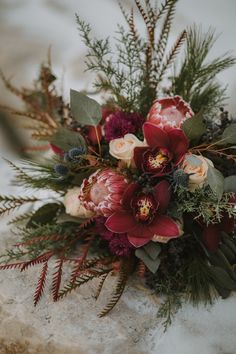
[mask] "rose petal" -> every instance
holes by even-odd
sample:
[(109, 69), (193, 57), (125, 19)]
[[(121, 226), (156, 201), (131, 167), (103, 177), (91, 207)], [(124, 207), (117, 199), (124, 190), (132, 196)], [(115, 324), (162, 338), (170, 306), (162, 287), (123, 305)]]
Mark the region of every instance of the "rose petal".
[(108, 218), (105, 224), (106, 228), (115, 233), (123, 233), (127, 232), (131, 229), (135, 227), (136, 223), (135, 219), (133, 217), (130, 213), (126, 212), (115, 212), (109, 217)]
[(155, 148), (156, 147), (161, 147), (168, 148), (169, 146), (169, 139), (168, 135), (164, 130), (159, 128), (155, 125), (150, 123), (146, 123), (143, 125), (144, 135), (148, 145), (151, 147)]
[(170, 189), (170, 184), (165, 180), (164, 180), (160, 182), (154, 187), (154, 195), (156, 199), (156, 200), (159, 204), (158, 210), (160, 213), (164, 213), (168, 206), (170, 201), (171, 196)]

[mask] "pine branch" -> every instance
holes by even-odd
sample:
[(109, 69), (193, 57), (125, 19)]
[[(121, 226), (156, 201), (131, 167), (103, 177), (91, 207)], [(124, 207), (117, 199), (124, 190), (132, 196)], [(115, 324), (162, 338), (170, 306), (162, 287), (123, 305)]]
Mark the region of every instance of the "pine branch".
[(46, 260), (45, 262), (44, 260), (44, 265), (43, 265), (41, 273), (39, 278), (38, 281), (34, 296), (34, 306), (36, 306), (42, 296), (45, 285), (48, 269), (48, 260)]
[(175, 10), (175, 5), (176, 1), (172, 1), (168, 9), (162, 28), (156, 47), (155, 51), (156, 53), (156, 57), (154, 60), (154, 71), (159, 71), (162, 63), (164, 59), (164, 55), (166, 50), (167, 42), (169, 35), (174, 16)]
[(236, 58), (227, 54), (210, 61), (206, 61), (209, 53), (216, 39), (214, 31), (210, 30), (204, 34), (201, 29), (194, 26), (187, 31), (187, 44), (184, 58), (179, 71), (172, 79), (172, 86), (171, 91), (183, 97), (191, 106), (196, 114), (200, 108), (207, 112), (207, 117), (213, 117), (224, 99), (224, 90), (215, 80), (215, 76), (220, 72), (228, 68), (236, 63)]
[(167, 56), (164, 63), (163, 64), (160, 71), (159, 72), (158, 78), (156, 78), (156, 82), (158, 83), (161, 82), (162, 79), (167, 70), (173, 62), (176, 57), (178, 54), (186, 38), (187, 32), (184, 30), (180, 35), (177, 40), (169, 54)]
[(62, 271), (64, 260), (63, 258), (62, 258), (57, 261), (55, 269), (57, 269), (56, 270), (53, 275), (52, 289), (53, 299), (55, 301), (57, 301), (61, 283)]

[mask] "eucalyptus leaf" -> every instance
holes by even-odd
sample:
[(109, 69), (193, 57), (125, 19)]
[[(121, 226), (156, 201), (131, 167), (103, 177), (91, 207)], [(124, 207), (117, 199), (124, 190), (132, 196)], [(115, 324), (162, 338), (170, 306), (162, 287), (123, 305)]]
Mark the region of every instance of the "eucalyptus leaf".
[(160, 259), (158, 258), (157, 257), (154, 261), (143, 248), (140, 248), (135, 251), (135, 253), (136, 257), (142, 260), (143, 262), (152, 273), (156, 273), (157, 269), (158, 270), (160, 263)]
[(150, 242), (144, 246), (143, 247), (146, 253), (154, 260), (156, 260), (159, 255), (161, 251), (161, 247), (158, 243), (154, 242)]
[(224, 131), (222, 135), (222, 144), (236, 144), (236, 123), (232, 124), (230, 124)]
[(61, 204), (57, 203), (49, 203), (45, 205), (44, 205), (37, 210), (32, 216), (25, 227), (30, 228), (34, 227), (35, 224), (39, 225), (39, 224), (43, 225), (49, 223), (56, 217), (57, 213), (61, 208), (62, 207)]
[(207, 177), (207, 181), (211, 189), (216, 195), (218, 199), (219, 200), (220, 200), (223, 194), (224, 190), (224, 178), (221, 172), (213, 167), (209, 164), (208, 165), (208, 170)]
[(86, 145), (85, 141), (83, 137), (80, 133), (68, 130), (69, 129), (63, 128), (59, 128), (57, 132), (53, 135), (50, 141), (53, 144), (61, 149), (65, 152), (66, 152), (73, 148), (77, 147), (81, 147), (85, 149), (86, 149)]
[(71, 89), (70, 94), (70, 102), (72, 115), (74, 119), (82, 125), (88, 125), (97, 126), (102, 118), (102, 114), (101, 107), (98, 102), (82, 93)]
[(236, 175), (234, 175), (232, 176), (226, 177), (224, 181), (224, 191), (227, 192), (236, 192)]
[(183, 124), (183, 129), (185, 133), (190, 141), (191, 142), (198, 142), (201, 137), (206, 131), (206, 127), (203, 121), (203, 117), (202, 112), (200, 112), (194, 116), (193, 117), (186, 120)]
[(57, 218), (57, 222), (58, 224), (67, 223), (72, 223), (81, 224), (85, 219), (80, 218), (69, 215), (70, 214), (62, 213), (64, 214), (60, 214)]
[(216, 284), (221, 287), (230, 290), (236, 290), (236, 281), (231, 278), (227, 271), (223, 269), (220, 267), (214, 266), (210, 266), (209, 270), (212, 277)]

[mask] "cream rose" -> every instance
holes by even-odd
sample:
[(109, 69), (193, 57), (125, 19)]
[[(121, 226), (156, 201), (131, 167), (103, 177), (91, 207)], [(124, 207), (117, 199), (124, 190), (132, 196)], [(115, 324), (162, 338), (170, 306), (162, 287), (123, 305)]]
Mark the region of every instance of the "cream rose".
[(74, 187), (74, 188), (68, 190), (64, 198), (64, 204), (66, 211), (66, 213), (72, 216), (83, 218), (87, 218), (93, 216), (93, 212), (90, 211), (86, 209), (85, 208), (81, 203), (80, 198), (79, 200), (80, 189), (82, 188), (78, 187)]
[(127, 134), (122, 138), (115, 139), (110, 141), (109, 146), (109, 151), (112, 156), (122, 161), (127, 165), (130, 166), (130, 165), (132, 161), (134, 152), (134, 148), (137, 147), (147, 146), (145, 142), (140, 141), (135, 135), (131, 134)]
[(189, 190), (193, 192), (196, 188), (200, 188), (203, 187), (207, 177), (208, 167), (210, 164), (213, 168), (213, 164), (212, 161), (200, 155), (198, 155), (190, 154), (186, 155), (184, 160), (182, 164), (182, 169), (183, 169), (185, 173), (189, 174)]

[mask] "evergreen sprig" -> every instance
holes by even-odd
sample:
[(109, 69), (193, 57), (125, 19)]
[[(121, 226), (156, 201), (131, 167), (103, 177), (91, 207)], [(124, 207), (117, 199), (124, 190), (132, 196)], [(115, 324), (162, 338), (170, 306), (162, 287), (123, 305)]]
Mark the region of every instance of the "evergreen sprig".
[(179, 70), (172, 79), (172, 84), (171, 91), (175, 94), (182, 96), (191, 106), (195, 113), (204, 110), (208, 117), (212, 117), (223, 103), (225, 99), (225, 90), (215, 79), (217, 74), (230, 67), (236, 63), (236, 58), (227, 53), (211, 61), (208, 59), (208, 55), (216, 40), (215, 32), (209, 28), (208, 32), (203, 32), (201, 28), (195, 25), (187, 30), (187, 41), (184, 58), (180, 66)]

